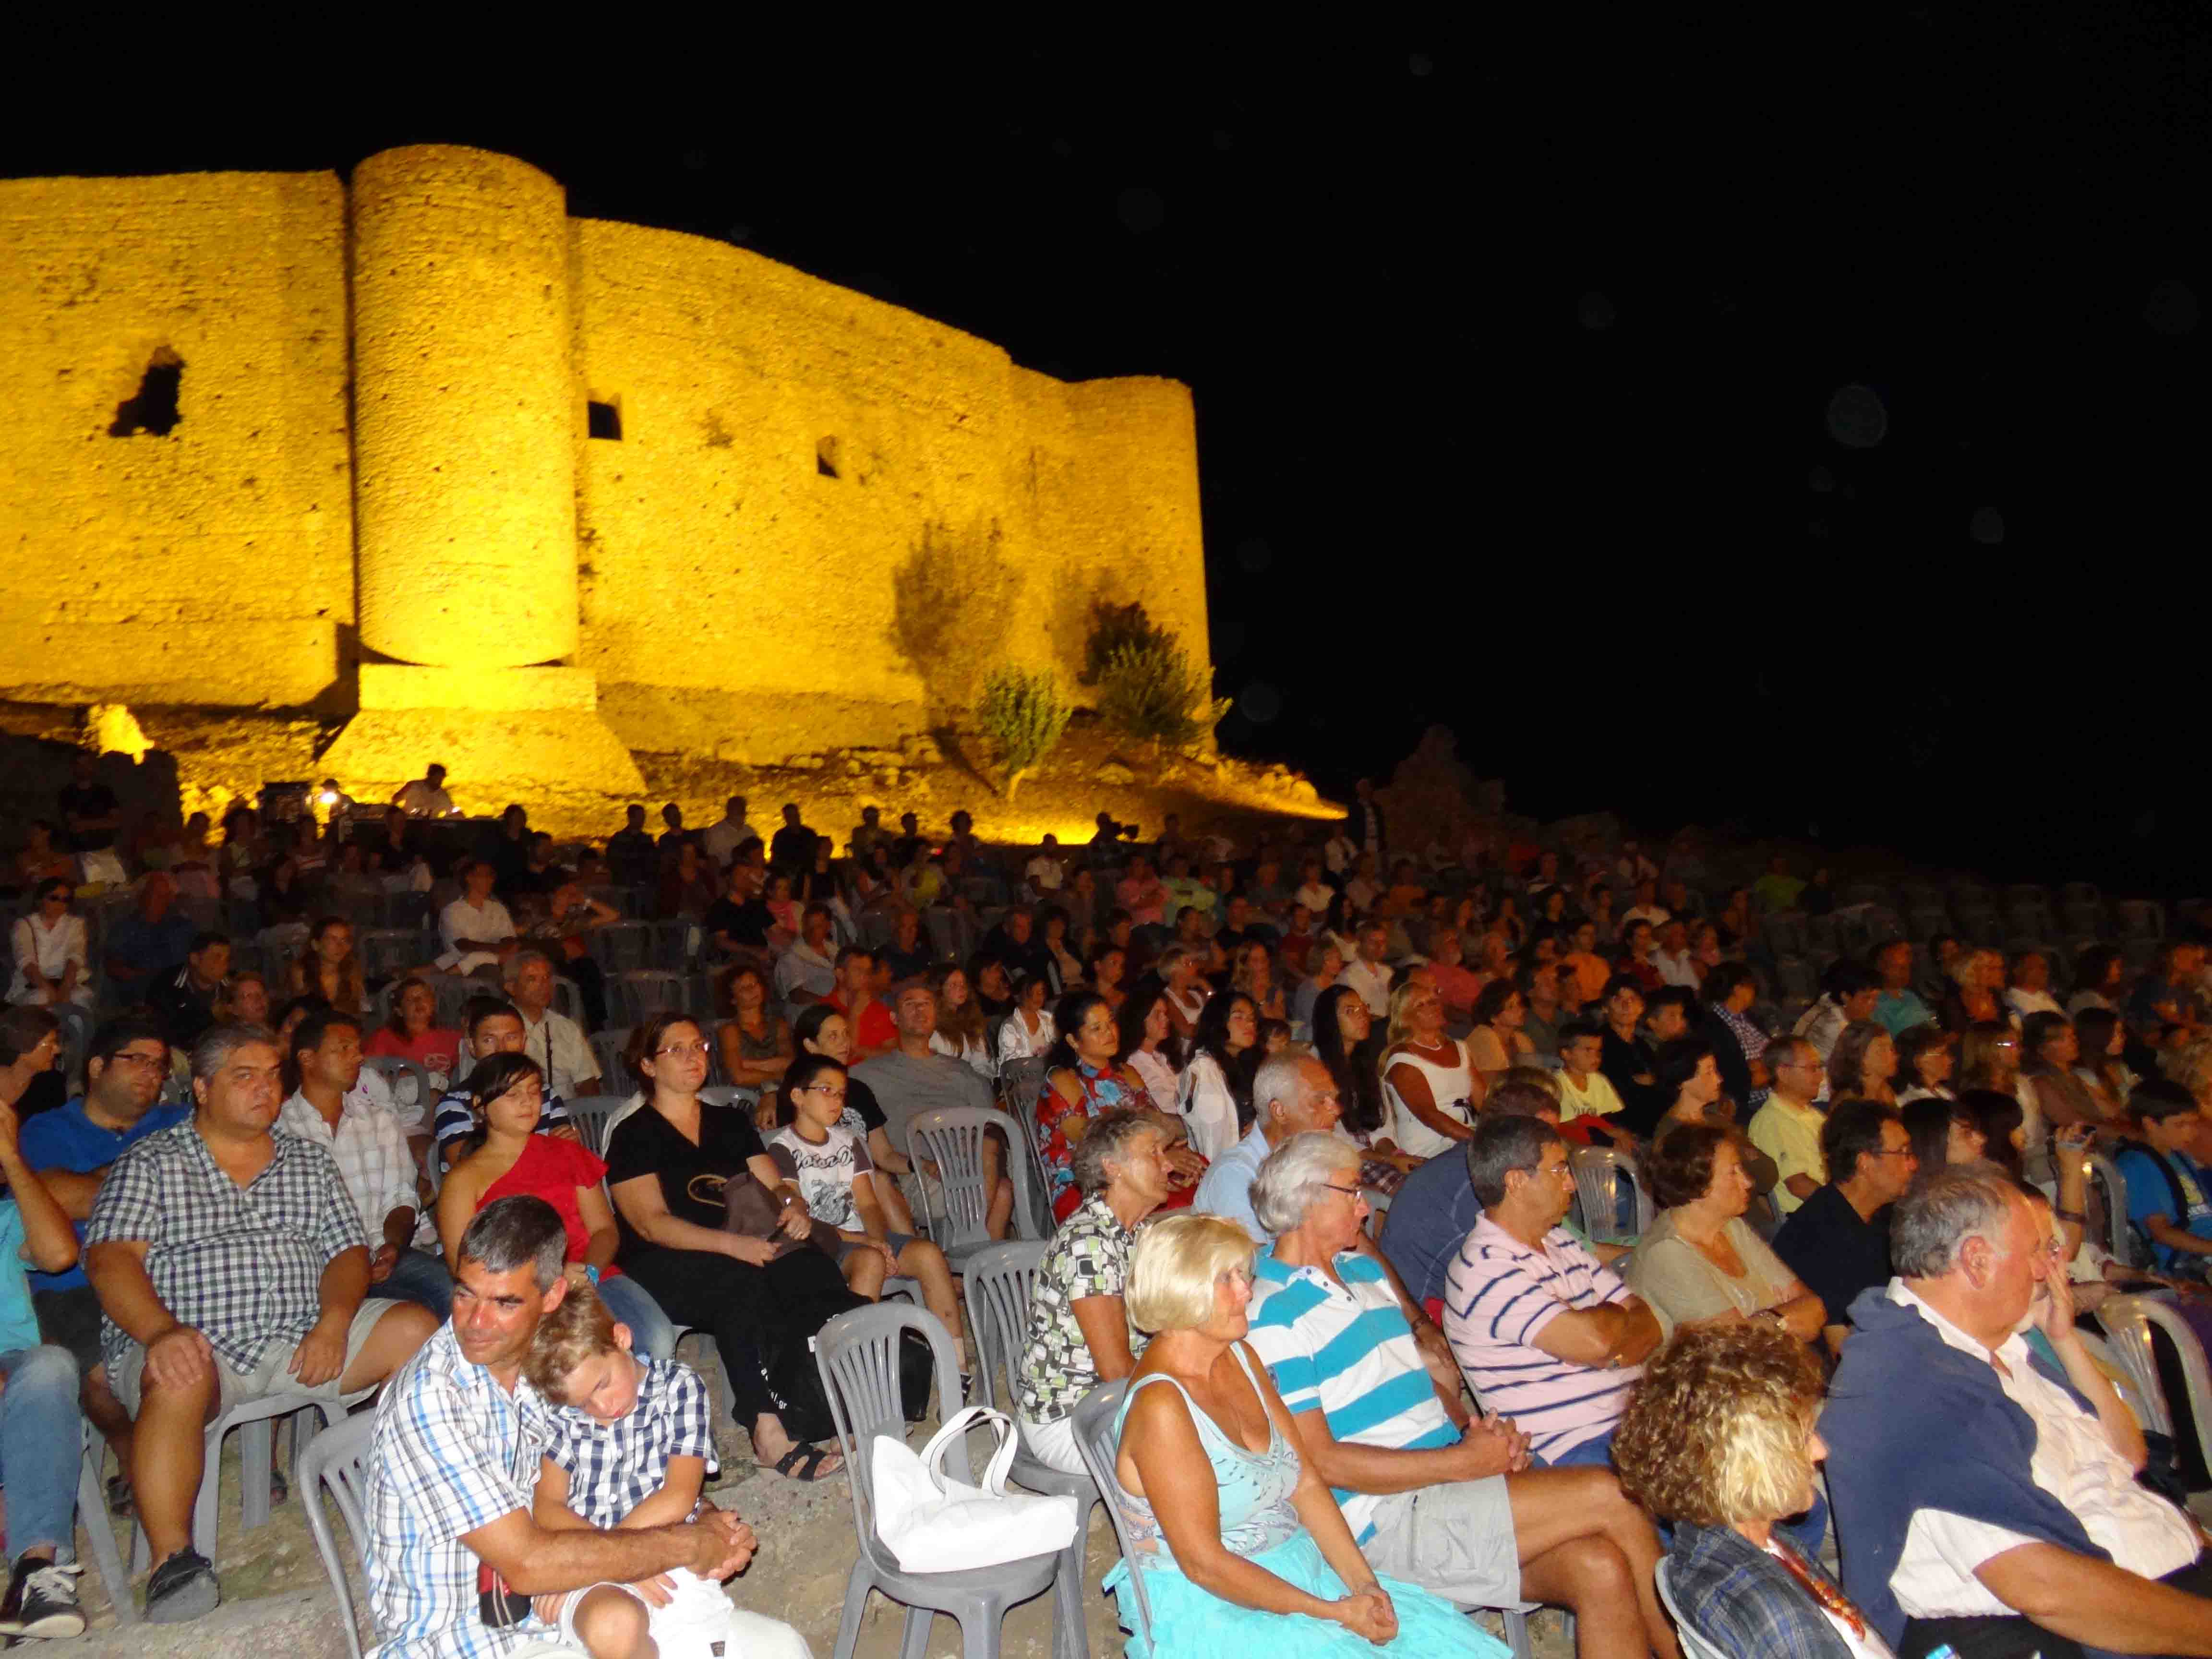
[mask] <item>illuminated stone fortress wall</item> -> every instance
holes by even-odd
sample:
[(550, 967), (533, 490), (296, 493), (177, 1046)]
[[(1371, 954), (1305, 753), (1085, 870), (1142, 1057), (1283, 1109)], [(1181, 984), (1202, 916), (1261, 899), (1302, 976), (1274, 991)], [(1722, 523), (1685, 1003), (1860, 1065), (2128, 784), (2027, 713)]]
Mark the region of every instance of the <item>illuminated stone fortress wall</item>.
[[(518, 160), (468, 149), (421, 146), (372, 155), (353, 173), (0, 180), (0, 698), (311, 711), (346, 723), (320, 763), (353, 788), (390, 789), (435, 752), (488, 793), (565, 780), (586, 793), (635, 790), (634, 750), (691, 752), (761, 764), (838, 744), (889, 744), (962, 708), (993, 662), (1054, 665), (1072, 690), (1094, 601), (1137, 599), (1202, 657), (1206, 636), (1193, 412), (1186, 387), (1149, 378), (1066, 383), (1017, 367), (1000, 348), (734, 247), (684, 234), (568, 216), (559, 185)], [(163, 364), (175, 376), (177, 422), (165, 433), (132, 428)]]

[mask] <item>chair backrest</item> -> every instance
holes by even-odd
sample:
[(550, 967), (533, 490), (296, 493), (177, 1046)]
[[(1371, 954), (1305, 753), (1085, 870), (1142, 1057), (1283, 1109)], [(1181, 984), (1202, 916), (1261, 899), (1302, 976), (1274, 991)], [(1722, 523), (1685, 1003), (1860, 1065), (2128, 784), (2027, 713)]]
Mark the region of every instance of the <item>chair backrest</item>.
[(2108, 1234), (2104, 1246), (2114, 1260), (2124, 1265), (2148, 1265), (2140, 1261), (2130, 1225), (2126, 1182), (2113, 1159), (2100, 1152), (2091, 1152), (2087, 1158), (2090, 1181), (2100, 1187)]
[(1656, 1565), (1656, 1581), (1663, 1606), (1674, 1624), (1686, 1659), (1732, 1659), (1729, 1656), (1699, 1634), (1673, 1598), (1669, 1586), (1668, 1559), (1662, 1556)]
[[(2130, 1401), (2145, 1430), (2172, 1435), (2172, 1420), (2156, 1362), (2148, 1298), (2131, 1295), (2108, 1297), (2098, 1308), (2096, 1317), (2106, 1335), (2109, 1352), (2126, 1378), (2135, 1399)], [(2203, 1364), (2201, 1346), (2196, 1346), (2200, 1370)]]
[(726, 1107), (737, 1105), (750, 1109), (758, 1104), (762, 1091), (749, 1086), (722, 1084), (702, 1086), (699, 1091), (700, 1098), (708, 1103)]
[(2171, 1340), (2179, 1360), (2193, 1430), (2197, 1438), (2200, 1455), (2206, 1452), (2208, 1438), (2212, 1438), (2212, 1371), (2203, 1343), (2190, 1323), (2172, 1304), (2158, 1297), (2144, 1297), (2138, 1299), (2142, 1315)]
[(1115, 1473), (1119, 1437), (1116, 1419), (1129, 1383), (1125, 1378), (1100, 1384), (1075, 1406), (1072, 1413), (1075, 1439), (1079, 1454), (1109, 1516), (1137, 1605), (1139, 1627), (1135, 1634), (1149, 1647), (1149, 1600), (1137, 1553), (1133, 1550), (1121, 1501), (1123, 1494)]
[(317, 1551), (336, 1596), (350, 1659), (362, 1659), (356, 1615), (344, 1566), (321, 1501), (320, 1486), (327, 1485), (366, 1571), (368, 1534), (363, 1519), (367, 1479), (366, 1466), (377, 1418), (375, 1411), (362, 1411), (313, 1436), (299, 1455), (299, 1468), (303, 1506)]
[(1009, 1112), (1019, 1122), (1025, 1139), (1036, 1198), (1035, 1225), (1041, 1235), (1048, 1236), (1054, 1229), (1048, 1198), (1050, 1185), (1036, 1129), (1037, 1109), (1049, 1074), (1046, 1058), (1039, 1056), (1008, 1061), (1001, 1067), (1000, 1077), (1000, 1097)]
[(967, 1305), (980, 1345), (976, 1370), (981, 1405), (995, 1406), (993, 1371), (1003, 1367), (1012, 1400), (1020, 1346), (1025, 1337), (1031, 1289), (1049, 1247), (1045, 1242), (1021, 1241), (991, 1245), (969, 1257), (962, 1268)]
[(605, 1028), (592, 1034), (586, 1041), (599, 1065), (599, 1073), (603, 1083), (611, 1088), (629, 1089), (635, 1086), (638, 1080), (632, 1076), (626, 1060), (626, 1052), (635, 1028), (628, 1025)]
[(1618, 1183), (1624, 1176), (1630, 1179), (1637, 1198), (1638, 1231), (1648, 1231), (1653, 1218), (1648, 1212), (1653, 1207), (1632, 1159), (1615, 1147), (1578, 1147), (1571, 1150), (1570, 1161), (1583, 1213), (1583, 1227), (1592, 1239), (1609, 1243), (1625, 1239), (1618, 1226)]
[(628, 1095), (596, 1095), (573, 1099), (565, 1103), (570, 1120), (576, 1125), (583, 1144), (596, 1155), (604, 1158), (613, 1115), (629, 1100)]
[(586, 936), (586, 945), (594, 958), (608, 971), (618, 973), (647, 969), (653, 965), (653, 926), (651, 922), (624, 921), (592, 930)]
[[(428, 1072), (420, 1064), (404, 1056), (376, 1056), (363, 1059), (363, 1069), (376, 1071), (392, 1085), (394, 1103), (402, 1109), (419, 1104), (427, 1121), (434, 1112), (441, 1092), (433, 1086)], [(410, 1083), (414, 1091), (410, 1100), (400, 1085), (404, 1081)]]
[[(872, 1514), (872, 1443), (880, 1434), (904, 1443), (907, 1434), (900, 1376), (900, 1350), (904, 1329), (919, 1330), (932, 1345), (939, 1409), (961, 1399), (957, 1358), (949, 1333), (933, 1316), (907, 1303), (886, 1301), (832, 1316), (810, 1341), (834, 1420), (862, 1554), (881, 1571), (897, 1571), (896, 1562), (878, 1535)], [(971, 1478), (964, 1443), (957, 1440), (947, 1449), (947, 1468), (952, 1478), (966, 1482)]]
[(647, 1023), (659, 1013), (688, 1013), (691, 990), (682, 973), (666, 970), (644, 969), (623, 972), (607, 981), (610, 1018), (632, 1024)]
[(943, 1249), (988, 1242), (987, 1221), (990, 1196), (983, 1182), (983, 1146), (987, 1133), (995, 1127), (1005, 1137), (1012, 1155), (1008, 1173), (1017, 1187), (1013, 1218), (1025, 1237), (1033, 1233), (1031, 1164), (1018, 1149), (1025, 1132), (1014, 1119), (995, 1109), (958, 1107), (936, 1109), (916, 1114), (907, 1127), (911, 1157), (935, 1163), (945, 1203), (945, 1237), (933, 1238)]

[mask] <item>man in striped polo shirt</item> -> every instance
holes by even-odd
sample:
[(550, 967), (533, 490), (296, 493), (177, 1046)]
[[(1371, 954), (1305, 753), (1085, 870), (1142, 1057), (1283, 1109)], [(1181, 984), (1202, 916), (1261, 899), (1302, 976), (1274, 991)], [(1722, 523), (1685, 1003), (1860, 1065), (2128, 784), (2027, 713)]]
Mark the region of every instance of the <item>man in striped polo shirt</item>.
[(1498, 1607), (1532, 1598), (1573, 1608), (1584, 1659), (1677, 1651), (1651, 1586), (1661, 1548), (1650, 1522), (1605, 1468), (1528, 1469), (1528, 1438), (1500, 1418), (1470, 1419), (1455, 1376), (1447, 1389), (1432, 1379), (1397, 1297), (1378, 1263), (1355, 1249), (1368, 1210), (1357, 1182), (1360, 1152), (1338, 1136), (1306, 1133), (1284, 1142), (1264, 1163), (1250, 1194), (1257, 1218), (1275, 1237), (1255, 1258), (1248, 1341), (1270, 1370), (1298, 1434), (1301, 1455), (1332, 1487), (1356, 1540), (1377, 1574), (1419, 1584), (1464, 1607)]
[(1646, 1358), (1663, 1340), (1657, 1316), (1561, 1225), (1575, 1192), (1565, 1144), (1557, 1129), (1536, 1118), (1486, 1116), (1480, 1121), (1467, 1152), (1472, 1186), (1485, 1211), (1467, 1237), (1447, 1278), (1444, 1328), (1462, 1370), (1486, 1408), (1510, 1417), (1528, 1437), (1534, 1458), (1545, 1464), (1607, 1464), (1611, 1437)]

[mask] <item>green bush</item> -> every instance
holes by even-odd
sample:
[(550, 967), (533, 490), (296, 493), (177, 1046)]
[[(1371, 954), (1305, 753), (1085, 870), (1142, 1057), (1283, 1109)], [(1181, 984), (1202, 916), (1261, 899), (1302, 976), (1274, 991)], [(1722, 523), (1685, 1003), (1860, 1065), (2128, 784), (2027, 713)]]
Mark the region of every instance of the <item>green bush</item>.
[(1120, 606), (1099, 599), (1091, 605), (1091, 629), (1085, 644), (1085, 665), (1078, 683), (1087, 687), (1099, 684), (1115, 653), (1123, 649), (1171, 648), (1176, 644), (1173, 634), (1150, 623), (1141, 602)]
[(978, 726), (992, 745), (1005, 775), (1004, 794), (1011, 800), (1019, 783), (1060, 741), (1071, 715), (1071, 707), (1059, 696), (1055, 676), (1048, 669), (1033, 674), (1006, 665), (991, 672), (975, 711)]
[(1099, 714), (1109, 726), (1136, 739), (1151, 741), (1156, 747), (1184, 748), (1204, 738), (1229, 711), (1231, 700), (1212, 698), (1209, 674), (1194, 670), (1185, 653), (1165, 635), (1159, 642), (1116, 647), (1106, 662), (1100, 675)]

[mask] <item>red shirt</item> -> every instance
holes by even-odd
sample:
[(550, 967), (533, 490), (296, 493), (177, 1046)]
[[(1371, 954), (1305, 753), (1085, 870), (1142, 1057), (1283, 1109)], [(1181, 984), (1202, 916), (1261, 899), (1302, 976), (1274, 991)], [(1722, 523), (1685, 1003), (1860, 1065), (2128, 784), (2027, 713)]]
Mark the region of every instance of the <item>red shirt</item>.
[(409, 1060), (429, 1070), (449, 1077), (454, 1072), (462, 1040), (460, 1033), (431, 1027), (414, 1038), (404, 1038), (387, 1025), (379, 1025), (368, 1036), (362, 1051), (368, 1058), (398, 1057)]
[[(879, 999), (872, 997), (858, 1020), (853, 1036), (856, 1049), (872, 1049), (892, 1045), (898, 1040), (896, 1023), (889, 1006)], [(826, 1005), (852, 1022), (852, 1016), (842, 998), (833, 996)]]
[[(523, 1195), (538, 1197), (551, 1205), (562, 1218), (567, 1245), (565, 1259), (570, 1264), (582, 1261), (589, 1244), (589, 1232), (580, 1215), (578, 1188), (597, 1185), (605, 1176), (607, 1164), (580, 1144), (543, 1133), (534, 1133), (528, 1138), (524, 1152), (509, 1170), (490, 1184), (478, 1201), (478, 1208), (507, 1196)], [(611, 1263), (599, 1271), (602, 1279), (620, 1273)]]

